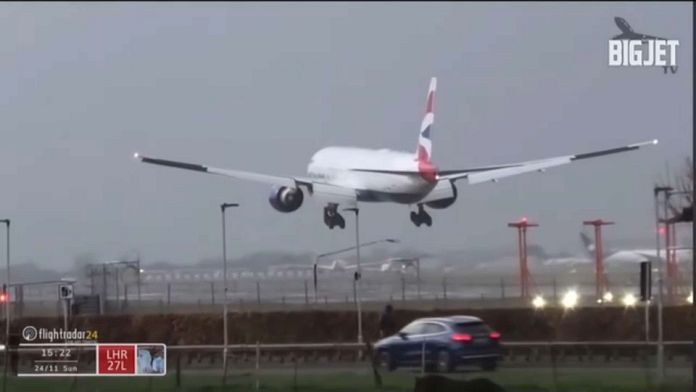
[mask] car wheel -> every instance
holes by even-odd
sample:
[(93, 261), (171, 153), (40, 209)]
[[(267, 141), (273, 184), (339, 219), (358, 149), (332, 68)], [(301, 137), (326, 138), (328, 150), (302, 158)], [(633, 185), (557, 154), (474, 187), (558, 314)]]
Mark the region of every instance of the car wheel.
[(379, 354), (379, 367), (380, 367), (389, 371), (392, 371), (396, 369), (395, 363), (394, 362), (391, 356), (388, 351), (381, 351)]
[(450, 352), (446, 350), (442, 350), (437, 353), (436, 366), (436, 370), (441, 373), (451, 372), (454, 367)]
[(488, 361), (484, 361), (481, 365), (482, 370), (487, 371), (492, 371), (496, 370), (497, 366), (497, 361), (495, 360), (486, 360)]

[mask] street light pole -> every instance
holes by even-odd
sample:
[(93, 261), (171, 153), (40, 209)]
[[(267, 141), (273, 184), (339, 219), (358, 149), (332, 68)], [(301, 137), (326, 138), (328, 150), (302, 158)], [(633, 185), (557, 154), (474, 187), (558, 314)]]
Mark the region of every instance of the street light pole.
[(105, 314), (106, 313), (107, 301), (108, 290), (107, 289), (107, 269), (106, 264), (102, 264), (102, 292), (100, 308), (100, 312), (101, 314)]
[[(3, 377), (3, 392), (7, 390), (7, 383), (8, 373), (7, 369), (9, 360), (9, 345), (10, 325), (9, 298), (6, 294), (5, 301), (6, 319), (5, 344), (5, 350)], [(1, 222), (6, 224), (6, 287), (9, 291), (10, 283), (10, 219), (2, 219)]]
[(223, 385), (226, 381), (227, 368), (228, 348), (228, 292), (227, 269), (226, 237), (226, 227), (225, 212), (226, 208), (240, 206), (236, 203), (221, 203), (222, 231), (223, 259), (223, 321), (223, 373), (224, 371), (223, 380)]
[(140, 260), (140, 255), (138, 255), (137, 262), (137, 289), (138, 307), (140, 311), (142, 308), (141, 287), (141, 275), (143, 271), (141, 267)]
[(421, 289), (420, 270), (420, 257), (416, 259), (416, 266), (417, 290), (417, 297), (420, 302), (421, 298)]
[(114, 271), (115, 284), (116, 292), (116, 305), (119, 313), (121, 310), (120, 298), (119, 277), (119, 271), (118, 266), (115, 266)]
[(661, 257), (661, 242), (660, 238), (661, 232), (659, 205), (659, 194), (662, 193), (666, 194), (673, 189), (670, 187), (655, 187), (654, 190), (655, 217), (656, 221), (656, 252), (658, 260), (658, 294), (657, 307), (658, 312), (657, 351), (657, 374), (658, 386), (662, 383), (664, 375), (664, 358), (663, 335), (663, 299), (664, 295), (663, 288), (663, 261)]
[(363, 342), (361, 304), (361, 297), (359, 287), (360, 287), (361, 273), (361, 260), (360, 251), (359, 228), (359, 208), (355, 207), (345, 209), (345, 211), (353, 211), (355, 214), (355, 231), (356, 245), (357, 267), (356, 272), (354, 276), (354, 283), (356, 286), (356, 303), (357, 311), (358, 333), (358, 343), (362, 344)]
[(318, 260), (320, 256), (318, 255), (314, 257), (313, 270), (313, 285), (314, 299), (314, 303), (316, 304), (318, 300), (318, 269)]
[(10, 273), (10, 219), (3, 219), (5, 220), (0, 220), (0, 222), (5, 223), (6, 227), (6, 287), (8, 291), (5, 301), (6, 322), (5, 335), (5, 344), (7, 345), (9, 341), (10, 329), (10, 309), (9, 305)]

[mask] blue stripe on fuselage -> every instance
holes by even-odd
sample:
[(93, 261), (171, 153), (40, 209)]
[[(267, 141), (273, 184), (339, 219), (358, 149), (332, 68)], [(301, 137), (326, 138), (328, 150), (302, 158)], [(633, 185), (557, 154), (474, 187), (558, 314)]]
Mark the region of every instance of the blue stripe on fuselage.
[(356, 190), (357, 197), (358, 201), (367, 202), (393, 202), (405, 204), (411, 204), (417, 202), (423, 198), (423, 194), (403, 193), (397, 193), (385, 192), (370, 190)]

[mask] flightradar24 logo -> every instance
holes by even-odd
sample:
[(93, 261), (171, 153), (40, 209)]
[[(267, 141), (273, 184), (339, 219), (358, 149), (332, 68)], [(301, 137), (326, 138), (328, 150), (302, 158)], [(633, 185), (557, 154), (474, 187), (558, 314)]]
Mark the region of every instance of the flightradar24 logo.
[(679, 45), (679, 40), (675, 40), (653, 36), (635, 32), (626, 20), (620, 17), (615, 17), (614, 20), (621, 33), (613, 37), (609, 42), (609, 66), (646, 66), (663, 67), (665, 75), (669, 71), (673, 74), (677, 72), (677, 61), (676, 50)]

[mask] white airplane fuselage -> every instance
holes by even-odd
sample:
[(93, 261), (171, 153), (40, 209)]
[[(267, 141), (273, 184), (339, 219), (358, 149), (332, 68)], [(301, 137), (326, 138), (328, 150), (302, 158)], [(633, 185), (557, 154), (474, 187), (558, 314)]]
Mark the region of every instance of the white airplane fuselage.
[[(328, 147), (320, 150), (313, 155), (307, 169), (308, 176), (312, 179), (341, 187), (356, 189), (359, 201), (386, 201), (409, 204), (419, 201), (435, 187), (437, 181), (429, 180), (419, 172), (419, 164), (412, 153), (402, 152), (385, 149), (376, 150), (352, 147)], [(362, 171), (363, 170), (412, 172), (401, 174)], [(426, 170), (435, 170), (434, 166)]]
[[(639, 263), (646, 260), (646, 255), (657, 260), (657, 253), (656, 249), (638, 249), (634, 250), (623, 250), (617, 251), (608, 256), (604, 259), (605, 263)], [(675, 257), (677, 263), (691, 262), (693, 255), (693, 251), (686, 249), (679, 249), (674, 252), (676, 256)], [(662, 259), (666, 258), (666, 250), (661, 248), (660, 255)]]
[[(637, 249), (633, 250), (621, 250), (608, 254), (603, 259), (604, 266), (609, 266), (617, 264), (638, 264), (649, 259), (657, 259), (657, 253), (655, 249)], [(592, 254), (584, 258), (580, 257), (572, 257), (546, 260), (544, 264), (548, 265), (579, 264), (590, 264), (595, 262), (594, 255)], [(675, 258), (677, 263), (690, 263), (693, 258), (693, 254), (692, 250), (686, 249), (679, 249), (675, 251)], [(663, 260), (667, 257), (664, 249), (661, 249), (660, 255)]]

